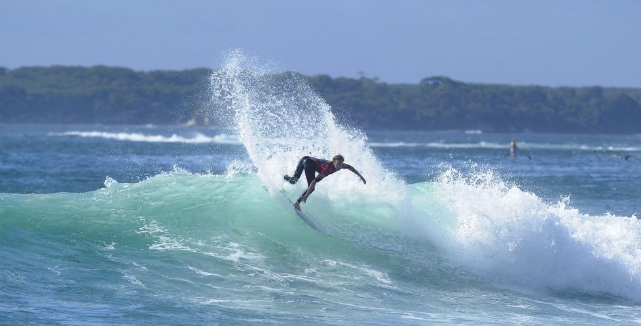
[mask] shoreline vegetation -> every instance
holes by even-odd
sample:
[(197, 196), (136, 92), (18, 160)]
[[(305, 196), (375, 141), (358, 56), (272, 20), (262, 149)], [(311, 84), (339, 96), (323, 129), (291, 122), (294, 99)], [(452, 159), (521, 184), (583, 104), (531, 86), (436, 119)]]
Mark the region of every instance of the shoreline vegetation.
[[(492, 84), (466, 83), (439, 76), (425, 78), (417, 84), (389, 84), (381, 82), (376, 78), (335, 78), (325, 75), (305, 76), (292, 71), (266, 76), (274, 80), (305, 80), (331, 107), (338, 119), (367, 130), (420, 130), (429, 131), (452, 130), (479, 130), (485, 132), (528, 132), (630, 134), (641, 133), (641, 88), (516, 86)], [(193, 69), (177, 71), (163, 70), (140, 72), (125, 68), (101, 66), (86, 67), (66, 66), (26, 67), (9, 70), (0, 66), (0, 123), (129, 124), (216, 125), (215, 118), (208, 115), (211, 110), (209, 86), (210, 69)]]

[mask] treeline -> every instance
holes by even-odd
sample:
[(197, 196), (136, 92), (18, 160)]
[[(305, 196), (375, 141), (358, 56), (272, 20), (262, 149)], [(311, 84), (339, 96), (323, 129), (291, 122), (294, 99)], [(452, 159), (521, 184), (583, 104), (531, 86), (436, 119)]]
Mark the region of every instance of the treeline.
[(355, 79), (339, 78), (333, 79), (328, 76), (314, 76), (308, 80), (336, 110), (346, 110), (365, 127), (376, 129), (467, 130), (473, 129), (493, 132), (519, 132), (523, 131), (572, 133), (641, 133), (641, 89), (631, 89), (592, 87), (576, 88), (564, 87), (556, 88), (536, 86), (516, 86), (463, 83), (444, 77), (425, 78), (417, 85), (390, 85), (366, 78)]
[[(418, 84), (388, 84), (380, 82), (375, 78), (334, 78), (324, 75), (308, 77), (300, 76), (331, 105), (337, 116), (348, 118), (350, 122), (366, 129), (439, 130), (481, 130), (489, 132), (514, 132), (641, 133), (641, 89), (605, 88), (599, 86), (578, 88), (564, 87), (519, 86), (463, 83), (444, 77), (425, 78)], [(209, 78), (212, 71), (208, 69), (138, 72), (129, 69), (98, 66), (89, 68), (53, 66), (49, 67), (32, 67), (9, 70), (0, 67), (0, 123), (40, 123), (169, 124), (193, 122), (208, 124)]]
[(20, 123), (88, 123), (111, 124), (172, 124), (186, 121), (194, 117), (207, 101), (208, 77), (212, 71), (205, 69), (198, 69), (179, 71), (165, 71), (137, 72), (130, 69), (99, 66), (89, 68), (83, 67), (73, 67), (54, 66), (50, 67), (30, 67), (11, 70), (0, 68), (0, 122)]

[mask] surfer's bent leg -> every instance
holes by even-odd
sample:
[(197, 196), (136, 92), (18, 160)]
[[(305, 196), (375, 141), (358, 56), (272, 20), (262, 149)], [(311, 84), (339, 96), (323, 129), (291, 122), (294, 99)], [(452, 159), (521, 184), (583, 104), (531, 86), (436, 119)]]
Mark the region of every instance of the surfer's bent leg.
[[(305, 165), (305, 162), (311, 157), (307, 156), (305, 156), (300, 159), (294, 174), (293, 177), (288, 176), (290, 175), (285, 175), (284, 178), (287, 181), (292, 184), (294, 184), (297, 182), (301, 175)], [(314, 161), (312, 160), (308, 160), (312, 162)]]
[[(307, 181), (308, 188), (309, 186), (315, 178), (316, 162), (310, 158), (311, 159), (305, 159), (303, 163), (304, 165), (304, 169)], [(307, 188), (301, 195), (297, 201), (298, 202), (300, 203), (302, 201), (302, 197), (306, 194), (307, 190)], [(309, 193), (310, 194), (316, 189), (311, 189)]]

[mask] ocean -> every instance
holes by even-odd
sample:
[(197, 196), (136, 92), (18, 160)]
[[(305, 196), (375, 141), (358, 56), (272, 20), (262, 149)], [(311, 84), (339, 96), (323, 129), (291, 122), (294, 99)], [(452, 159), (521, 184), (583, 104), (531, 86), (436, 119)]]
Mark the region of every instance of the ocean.
[[(363, 130), (337, 118), (322, 98), (294, 74), (275, 78), (236, 52), (222, 69), (211, 76), (211, 102), (204, 105), (217, 127), (0, 124), (0, 325), (486, 325), (641, 325), (641, 156), (641, 135), (500, 134), (477, 131), (424, 132)], [(368, 180), (365, 185), (350, 171), (340, 171), (324, 179), (301, 209), (327, 232), (318, 233), (297, 216), (281, 192), (293, 200), (306, 188), (303, 180), (292, 186), (283, 180), (283, 174), (291, 174), (304, 154), (328, 159), (339, 152)], [(515, 138), (519, 148), (513, 161), (509, 155), (509, 142)]]

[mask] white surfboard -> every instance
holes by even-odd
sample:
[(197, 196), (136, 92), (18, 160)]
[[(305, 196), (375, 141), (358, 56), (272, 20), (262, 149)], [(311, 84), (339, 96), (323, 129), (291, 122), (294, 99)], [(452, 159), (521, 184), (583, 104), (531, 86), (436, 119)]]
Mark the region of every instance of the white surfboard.
[[(318, 226), (304, 213), (302, 211), (292, 207), (298, 216), (304, 221), (311, 227), (318, 232), (325, 234), (326, 234), (325, 231)], [(293, 207), (294, 203), (285, 193), (281, 191), (281, 193)]]

